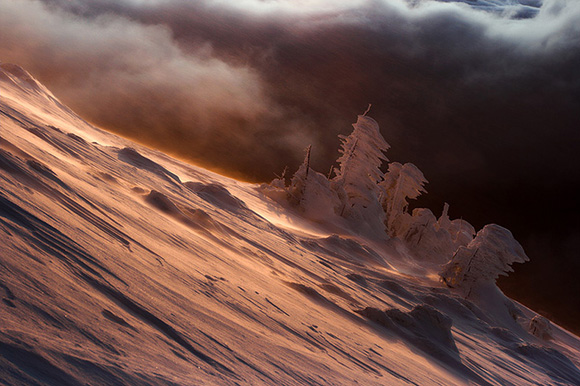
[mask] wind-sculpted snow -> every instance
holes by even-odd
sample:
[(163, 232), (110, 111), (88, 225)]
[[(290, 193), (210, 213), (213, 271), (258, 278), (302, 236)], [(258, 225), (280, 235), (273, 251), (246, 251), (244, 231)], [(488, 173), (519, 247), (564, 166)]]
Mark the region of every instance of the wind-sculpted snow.
[(2, 81), (9, 82), (15, 84), (17, 79), (20, 83), (25, 85), (26, 89), (33, 90), (40, 94), (44, 92), (43, 87), (25, 70), (21, 67), (17, 65), (9, 63), (1, 63), (0, 67), (3, 71), (0, 74), (0, 78)]
[[(33, 90), (27, 86), (27, 73), (2, 64), (0, 81), (4, 96), (0, 99), (0, 304), (0, 383), (15, 385), (263, 385), (437, 385), (580, 384), (580, 340), (552, 322), (548, 339), (539, 329), (545, 325), (535, 312), (483, 287), (477, 297), (467, 299), (438, 281), (437, 268), (422, 264), (398, 239), (364, 238), (345, 223), (314, 222), (262, 195), (258, 186), (233, 180), (179, 161), (93, 127), (63, 107), (40, 84)], [(441, 216), (436, 225), (454, 235), (472, 230)]]
[(159, 175), (171, 181), (175, 182), (180, 183), (179, 177), (165, 169), (164, 167), (153, 161), (143, 156), (138, 152), (134, 149), (129, 147), (125, 147), (119, 151), (119, 159), (132, 165), (136, 167)]
[(219, 207), (233, 211), (244, 211), (248, 209), (244, 202), (233, 196), (231, 194), (226, 188), (218, 184), (205, 184), (198, 182), (186, 182), (183, 184), (193, 191), (197, 193), (199, 197)]
[(323, 253), (334, 257), (341, 260), (346, 260), (351, 264), (363, 265), (363, 263), (373, 263), (388, 266), (388, 263), (377, 253), (368, 247), (363, 245), (354, 239), (341, 237), (338, 235), (334, 234), (319, 240), (311, 239), (305, 239), (300, 241), (301, 245), (314, 252), (319, 251)]
[(432, 307), (427, 305), (420, 305), (415, 307), (409, 312), (403, 312), (397, 309), (389, 309), (382, 311), (368, 307), (358, 312), (375, 322), (391, 330), (402, 329), (406, 332), (402, 335), (415, 342), (421, 349), (429, 351), (436, 350), (433, 354), (437, 354), (441, 348), (446, 348), (458, 353), (458, 351), (451, 333), (452, 320), (448, 317), (442, 314)]
[(551, 348), (534, 344), (524, 343), (516, 346), (515, 351), (523, 360), (531, 362), (536, 367), (544, 371), (557, 382), (564, 384), (577, 384), (580, 377), (580, 372), (576, 366), (568, 358), (558, 351)]

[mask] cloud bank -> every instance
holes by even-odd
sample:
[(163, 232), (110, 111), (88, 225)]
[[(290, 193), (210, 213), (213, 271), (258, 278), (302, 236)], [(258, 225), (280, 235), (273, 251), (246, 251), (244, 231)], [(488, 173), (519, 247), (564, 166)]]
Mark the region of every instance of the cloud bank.
[[(50, 0), (42, 1), (17, 0), (1, 4), (0, 23), (3, 40), (0, 51), (3, 60), (19, 62), (46, 82), (61, 98), (95, 122), (150, 143), (158, 141), (183, 156), (195, 158), (259, 179), (270, 178), (272, 171), (262, 168), (266, 160), (274, 170), (298, 163), (303, 149), (312, 142), (320, 165), (334, 159), (338, 133), (348, 131), (348, 124), (369, 102), (374, 104), (373, 115), (381, 122), (397, 156), (432, 153), (429, 157), (418, 156), (415, 162), (427, 164), (435, 161), (446, 168), (443, 178), (454, 178), (472, 169), (488, 179), (500, 177), (489, 170), (489, 149), (501, 145), (516, 164), (532, 146), (561, 145), (547, 129), (550, 122), (568, 138), (576, 121), (571, 108), (578, 100), (579, 80), (579, 5), (572, 1), (547, 1), (533, 20), (514, 20), (500, 14), (481, 12), (461, 3), (388, 0), (362, 1), (268, 1), (246, 0), (233, 3), (217, 0), (193, 2), (169, 1)], [(502, 9), (506, 6), (498, 0), (475, 4)], [(256, 138), (261, 140), (262, 150), (255, 149)], [(506, 158), (496, 162), (504, 167)]]
[[(580, 2), (573, 0), (489, 0), (485, 1), (373, 0), (336, 1), (324, 0), (242, 0), (234, 2), (222, 0), (181, 1), (177, 0), (15, 0), (0, 2), (0, 60), (22, 64), (76, 111), (98, 124), (186, 158), (255, 180), (267, 180), (286, 166), (297, 167), (305, 147), (312, 143), (314, 167), (324, 172), (337, 157), (338, 135), (350, 132), (350, 123), (372, 102), (371, 114), (380, 124), (385, 137), (393, 147), (388, 154), (390, 160), (415, 162), (431, 182), (424, 204), (439, 208), (444, 200), (450, 202), (452, 215), (462, 215), (477, 226), (493, 221), (510, 228), (522, 243), (537, 246), (529, 266), (541, 273), (552, 262), (547, 257), (562, 240), (578, 240), (580, 233), (575, 217), (579, 207), (574, 193), (580, 188), (580, 152), (576, 151), (580, 138)], [(580, 259), (569, 248), (559, 256), (558, 265), (578, 267)], [(533, 272), (518, 281), (523, 289), (535, 282)], [(537, 243), (538, 234), (545, 235), (552, 241)], [(556, 273), (564, 278), (568, 268)]]

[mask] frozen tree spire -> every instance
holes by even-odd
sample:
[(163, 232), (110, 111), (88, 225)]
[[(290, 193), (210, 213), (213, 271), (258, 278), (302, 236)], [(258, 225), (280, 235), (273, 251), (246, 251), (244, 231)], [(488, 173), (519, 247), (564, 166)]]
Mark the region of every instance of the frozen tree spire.
[(303, 162), (291, 179), (291, 183), (289, 188), (290, 202), (295, 205), (299, 205), (304, 197), (307, 186), (310, 167), (311, 145), (309, 145), (306, 150), (305, 158)]
[(520, 244), (514, 239), (510, 231), (496, 224), (489, 224), (484, 227), (466, 247), (460, 247), (451, 260), (445, 265), (440, 273), (441, 279), (448, 287), (461, 289), (467, 297), (473, 288), (479, 285), (494, 282), (501, 275), (507, 276), (507, 272), (512, 272), (511, 263), (523, 263), (529, 260)]
[(403, 165), (397, 162), (389, 163), (389, 169), (380, 185), (383, 190), (383, 194), (381, 198), (381, 204), (386, 214), (387, 224), (387, 228), (392, 235), (397, 233), (394, 228), (396, 220), (406, 212), (409, 204), (408, 199), (415, 199), (425, 191), (424, 185), (428, 182), (421, 171), (413, 163), (406, 163)]
[(340, 185), (346, 193), (346, 201), (341, 215), (350, 216), (361, 214), (367, 210), (375, 211), (375, 216), (380, 216), (376, 209), (381, 207), (378, 203), (378, 198), (381, 190), (377, 183), (382, 180), (383, 174), (380, 169), (383, 161), (388, 160), (384, 154), (390, 147), (381, 134), (377, 122), (368, 116), (359, 115), (357, 121), (353, 126), (354, 130), (349, 136), (339, 136), (342, 141), (341, 155), (337, 160), (339, 167), (335, 169), (336, 178), (332, 179), (335, 184)]
[(437, 225), (438, 229), (443, 229), (448, 230), (451, 228), (452, 224), (450, 219), (448, 215), (449, 208), (449, 204), (448, 203), (444, 203), (444, 205), (442, 213), (437, 222)]

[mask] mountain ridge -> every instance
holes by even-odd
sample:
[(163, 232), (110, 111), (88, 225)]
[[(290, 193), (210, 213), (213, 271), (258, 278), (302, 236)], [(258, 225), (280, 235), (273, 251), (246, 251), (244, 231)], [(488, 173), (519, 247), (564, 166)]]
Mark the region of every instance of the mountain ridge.
[[(26, 86), (33, 77), (23, 71), (17, 76), (1, 65), (0, 121), (0, 233), (4, 244), (0, 260), (3, 325), (0, 331), (0, 378), (9, 384), (202, 384), (448, 384), (572, 384), (580, 382), (580, 339), (552, 323), (552, 340), (543, 340), (527, 332), (527, 325), (537, 314), (505, 297), (496, 286), (489, 304), (467, 301), (439, 282), (436, 272), (419, 265), (397, 241), (378, 241), (354, 234), (344, 227), (312, 223), (261, 194), (257, 185), (244, 183), (187, 164), (94, 127), (43, 93), (30, 94)], [(498, 307), (514, 316), (506, 321), (488, 311)]]

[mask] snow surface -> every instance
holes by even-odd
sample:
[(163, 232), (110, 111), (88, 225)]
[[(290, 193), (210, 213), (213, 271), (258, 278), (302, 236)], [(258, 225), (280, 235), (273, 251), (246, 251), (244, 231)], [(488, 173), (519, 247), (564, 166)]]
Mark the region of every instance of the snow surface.
[(310, 222), (262, 195), (256, 185), (240, 182), (182, 162), (91, 126), (73, 113), (25, 71), (16, 66), (0, 64), (0, 242), (0, 383), (12, 385), (138, 384), (143, 385), (237, 385), (242, 384), (307, 385), (576, 385), (580, 384), (580, 339), (552, 323), (548, 340), (528, 333), (536, 313), (506, 298), (494, 285), (477, 303), (463, 299), (438, 281), (438, 266), (419, 265), (395, 239), (378, 241), (354, 235), (345, 227)]

